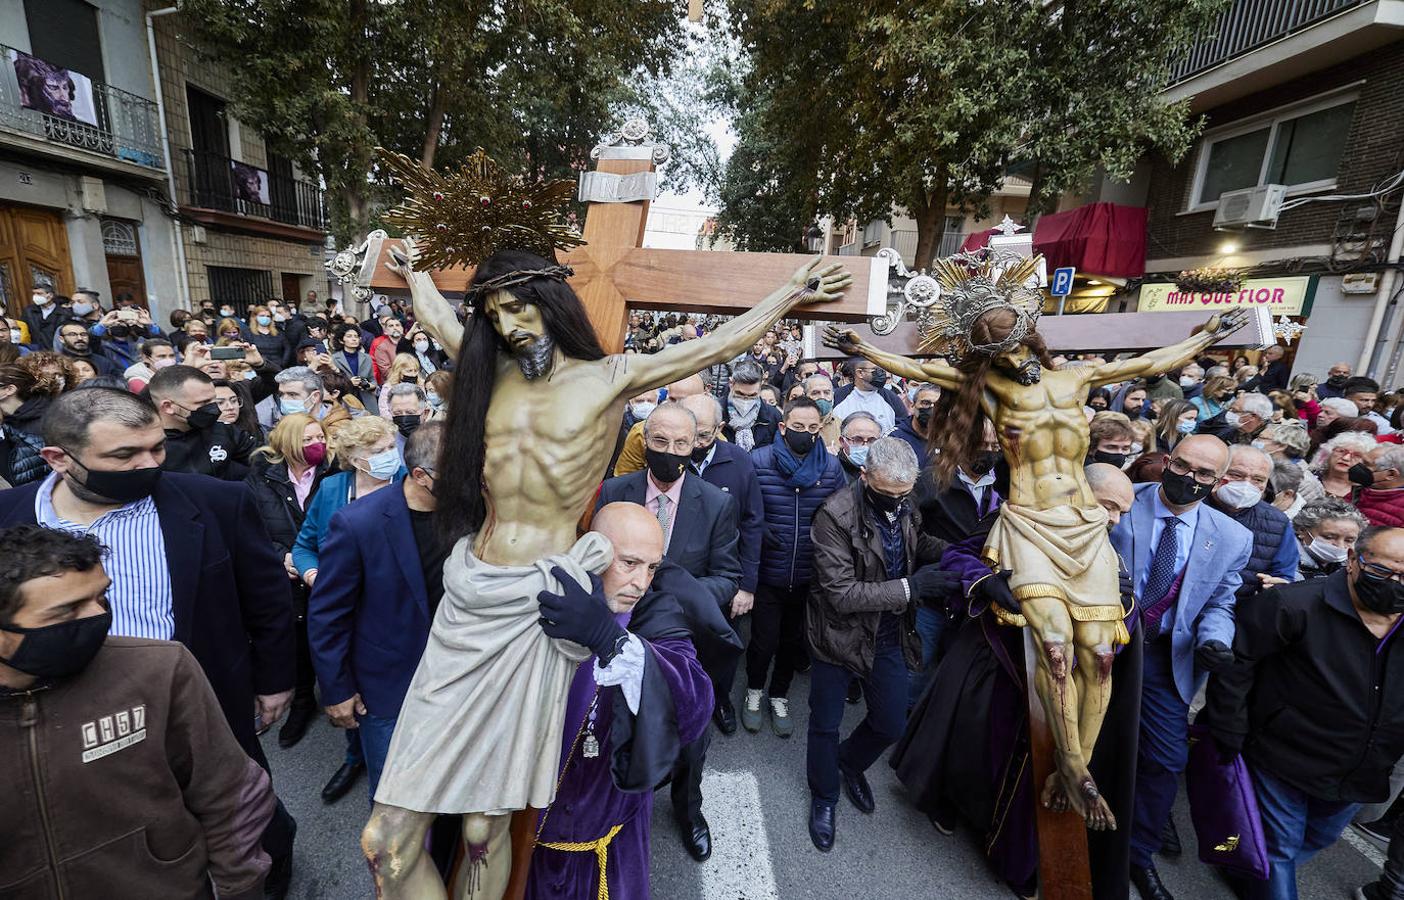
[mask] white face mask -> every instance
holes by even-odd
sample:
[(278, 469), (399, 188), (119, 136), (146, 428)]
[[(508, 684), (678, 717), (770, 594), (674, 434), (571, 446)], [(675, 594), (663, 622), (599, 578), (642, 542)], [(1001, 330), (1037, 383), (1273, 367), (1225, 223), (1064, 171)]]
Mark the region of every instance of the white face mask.
[(1340, 564), (1345, 562), (1348, 556), (1348, 551), (1318, 536), (1312, 538), (1311, 542), (1304, 546), (1308, 554), (1319, 562)]
[(430, 346), (428, 341), (421, 341), (423, 340), (414, 342), (414, 347), (417, 353), (426, 354), (429, 350)]
[(41, 306), (47, 305), (51, 302), (51, 298), (47, 295), (42, 293), (35, 293), (32, 298), (34, 304)]
[(1224, 413), (1224, 420), (1226, 425), (1230, 427), (1237, 427), (1241, 422), (1240, 414), (1232, 410), (1229, 410)]
[(1219, 486), (1216, 492), (1218, 499), (1227, 505), (1235, 509), (1244, 509), (1254, 506), (1263, 499), (1263, 491), (1247, 481), (1231, 481)]
[(10, 329), (9, 331), (11, 343), (18, 344), (22, 343), (23, 337), (22, 332), (18, 329)]
[(631, 412), (636, 421), (641, 421), (647, 419), (650, 414), (656, 409), (657, 404), (652, 402), (642, 401), (644, 402), (632, 402), (629, 404)]
[(1192, 376), (1181, 376), (1179, 379), (1179, 383), (1182, 388), (1188, 388), (1193, 386), (1198, 383)]

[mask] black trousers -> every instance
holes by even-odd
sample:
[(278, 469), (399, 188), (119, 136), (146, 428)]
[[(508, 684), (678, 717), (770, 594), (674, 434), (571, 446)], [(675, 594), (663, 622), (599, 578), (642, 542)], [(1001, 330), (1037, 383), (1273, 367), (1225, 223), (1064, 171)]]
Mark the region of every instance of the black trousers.
[(305, 615), (295, 617), (296, 665), (296, 678), (292, 703), (304, 706), (316, 706), (315, 688), (315, 674), (310, 649), (307, 620)]
[(709, 723), (705, 732), (699, 738), (683, 747), (674, 766), (670, 791), (675, 819), (682, 825), (689, 827), (701, 821), (702, 795), (701, 784), (706, 752), (711, 740), (713, 726)]
[(796, 669), (807, 661), (804, 637), (805, 604), (809, 593), (808, 583), (788, 589), (759, 583), (755, 595), (755, 601), (751, 614), (751, 638), (747, 651), (747, 674), (748, 688), (758, 690), (766, 688), (766, 676), (770, 674), (769, 695), (776, 698), (786, 698)]

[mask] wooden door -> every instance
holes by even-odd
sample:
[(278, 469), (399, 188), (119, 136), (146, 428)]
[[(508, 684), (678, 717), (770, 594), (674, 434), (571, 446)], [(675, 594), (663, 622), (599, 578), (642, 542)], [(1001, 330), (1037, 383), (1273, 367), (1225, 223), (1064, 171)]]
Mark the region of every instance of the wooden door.
[(49, 286), (58, 294), (70, 295), (74, 288), (71, 262), (66, 233), (61, 216), (57, 212), (29, 207), (0, 205), (0, 295), (8, 315), (15, 316), (27, 305), (33, 288), (37, 286)]
[(302, 299), (301, 292), (301, 276), (289, 273), (282, 273), (281, 280), (282, 298), (284, 302), (300, 303)]
[(130, 295), (140, 306), (148, 307), (138, 230), (135, 223), (111, 219), (105, 219), (102, 224), (103, 240), (111, 292), (110, 303), (114, 304), (126, 295)]

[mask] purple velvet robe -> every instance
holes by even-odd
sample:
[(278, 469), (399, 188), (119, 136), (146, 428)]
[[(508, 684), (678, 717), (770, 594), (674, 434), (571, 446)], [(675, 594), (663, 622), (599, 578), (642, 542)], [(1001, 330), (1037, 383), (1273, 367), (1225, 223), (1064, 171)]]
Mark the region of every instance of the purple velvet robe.
[[(561, 758), (566, 772), (538, 839), (541, 843), (592, 842), (607, 835), (616, 824), (624, 826), (608, 845), (607, 872), (610, 900), (647, 900), (649, 896), (649, 845), (653, 789), (668, 777), (681, 747), (700, 736), (706, 727), (714, 704), (712, 684), (698, 661), (675, 602), (670, 596), (651, 593), (641, 601), (626, 627), (644, 641), (646, 658), (638, 714), (631, 713), (620, 686), (600, 688), (593, 731), (602, 752), (595, 758), (584, 758), (578, 737), (596, 689), (593, 657), (580, 665), (569, 694)], [(561, 851), (539, 846), (533, 851), (526, 900), (593, 900), (598, 895), (598, 858), (595, 852)]]

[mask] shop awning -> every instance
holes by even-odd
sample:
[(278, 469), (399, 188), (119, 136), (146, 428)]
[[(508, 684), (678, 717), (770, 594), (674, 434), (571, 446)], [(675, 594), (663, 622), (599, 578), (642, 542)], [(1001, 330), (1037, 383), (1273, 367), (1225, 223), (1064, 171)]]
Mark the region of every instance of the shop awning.
[[(1147, 208), (1104, 203), (1089, 204), (1069, 211), (1041, 216), (1035, 225), (1033, 241), (1034, 250), (1045, 255), (1049, 270), (1072, 265), (1081, 275), (1126, 278), (1143, 276), (1145, 271)], [(994, 228), (969, 235), (962, 246), (962, 251), (985, 247)]]

